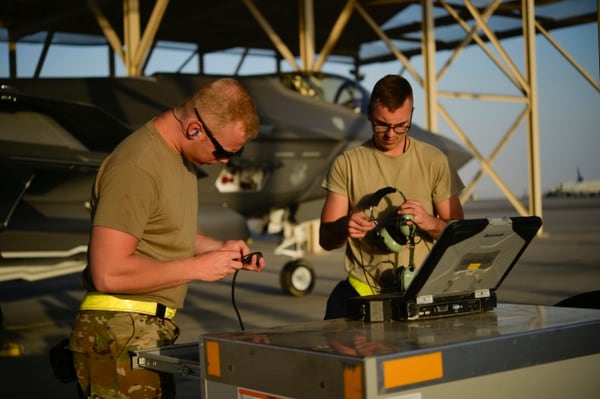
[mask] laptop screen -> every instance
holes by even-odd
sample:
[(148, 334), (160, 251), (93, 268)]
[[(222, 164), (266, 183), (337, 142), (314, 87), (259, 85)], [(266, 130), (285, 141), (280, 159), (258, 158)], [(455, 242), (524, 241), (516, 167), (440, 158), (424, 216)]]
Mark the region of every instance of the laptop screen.
[(475, 293), (475, 296), (489, 296), (489, 292), (497, 289), (538, 231), (542, 223), (540, 218), (535, 216), (517, 217), (466, 219), (449, 223), (425, 260), (407, 290), (404, 298), (415, 298), (418, 302), (429, 301), (432, 297), (449, 296)]

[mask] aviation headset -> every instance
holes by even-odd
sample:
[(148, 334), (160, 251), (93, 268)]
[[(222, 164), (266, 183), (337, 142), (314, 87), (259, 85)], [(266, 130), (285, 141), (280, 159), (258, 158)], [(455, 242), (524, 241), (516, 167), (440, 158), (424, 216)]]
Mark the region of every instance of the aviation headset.
[(371, 197), (369, 202), (370, 220), (375, 221), (376, 225), (376, 241), (379, 248), (384, 251), (389, 252), (399, 252), (408, 242), (409, 238), (413, 237), (416, 230), (416, 225), (412, 224), (407, 224), (406, 222), (413, 219), (413, 215), (407, 214), (396, 214), (392, 220), (385, 221), (379, 221), (374, 215), (374, 208), (378, 205), (382, 198), (391, 193), (398, 192), (404, 198), (403, 193), (392, 187), (385, 187), (375, 192)]

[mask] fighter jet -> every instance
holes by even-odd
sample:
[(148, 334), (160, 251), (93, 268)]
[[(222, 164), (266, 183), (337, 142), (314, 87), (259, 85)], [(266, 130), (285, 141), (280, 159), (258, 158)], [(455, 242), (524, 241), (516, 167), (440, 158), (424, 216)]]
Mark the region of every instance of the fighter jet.
[[(152, 117), (183, 101), (201, 84), (216, 77), (179, 74), (158, 74), (142, 78), (87, 78), (19, 79), (4, 82), (0, 98), (0, 162), (4, 187), (0, 200), (2, 227), (0, 235), (0, 281), (17, 278), (32, 280), (74, 272), (85, 266), (89, 223), (88, 199), (95, 172), (103, 159), (126, 135)], [(363, 142), (371, 136), (371, 128), (365, 114), (369, 93), (355, 81), (334, 75), (278, 74), (238, 77), (255, 98), (261, 123), (258, 137), (248, 143), (242, 157), (233, 159), (226, 165), (213, 165), (199, 169), (199, 229), (220, 238), (248, 238), (252, 233), (248, 228), (247, 219), (264, 220), (264, 232), (281, 235), (281, 242), (275, 252), (294, 258), (282, 268), (280, 281), (284, 292), (298, 296), (309, 294), (315, 281), (313, 269), (302, 257), (306, 250), (306, 236), (303, 232), (311, 221), (317, 220), (320, 207), (306, 206), (323, 200), (325, 192), (319, 185), (329, 165), (338, 154)], [(454, 166), (459, 168), (472, 158), (467, 151), (451, 140), (413, 125), (410, 132), (413, 137), (434, 144), (445, 152)]]

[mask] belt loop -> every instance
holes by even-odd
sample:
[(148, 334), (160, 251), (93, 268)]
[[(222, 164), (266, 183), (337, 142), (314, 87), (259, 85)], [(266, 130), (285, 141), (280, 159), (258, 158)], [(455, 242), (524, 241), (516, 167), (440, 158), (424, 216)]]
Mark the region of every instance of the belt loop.
[(160, 303), (157, 303), (156, 310), (156, 316), (160, 318), (165, 318), (166, 308), (166, 306)]

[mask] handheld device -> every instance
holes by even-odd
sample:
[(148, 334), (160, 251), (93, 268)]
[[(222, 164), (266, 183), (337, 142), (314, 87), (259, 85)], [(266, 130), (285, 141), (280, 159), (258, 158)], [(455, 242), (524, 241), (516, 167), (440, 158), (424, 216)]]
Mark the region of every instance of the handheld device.
[(244, 256), (241, 260), (242, 263), (245, 264), (250, 264), (253, 256), (256, 255), (257, 257), (257, 261), (259, 261), (263, 256), (262, 252), (256, 251), (257, 252), (252, 252)]

